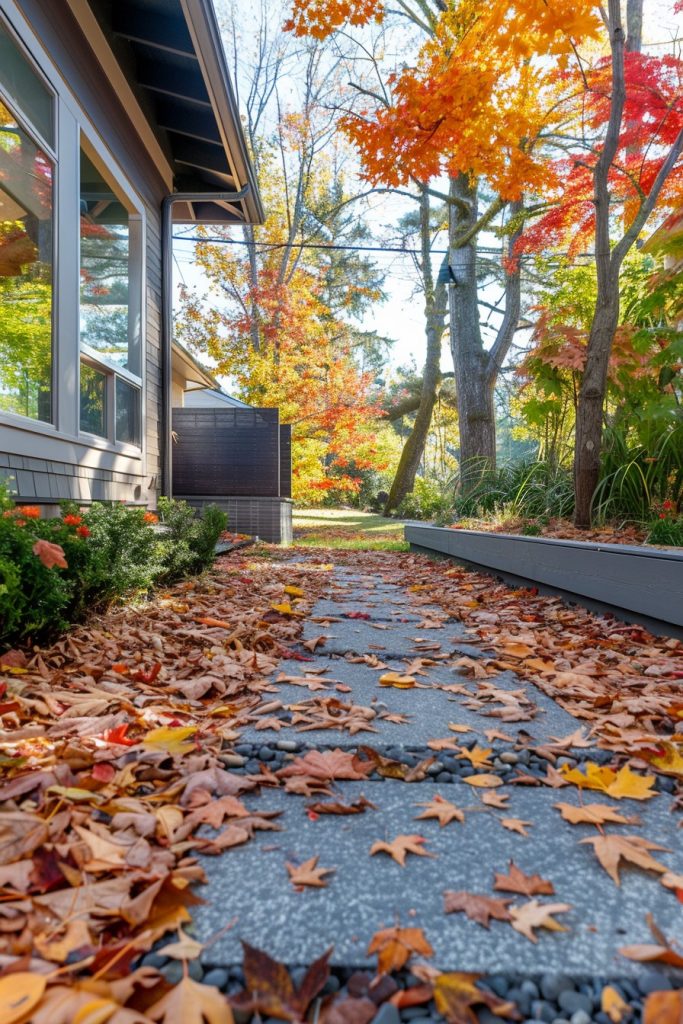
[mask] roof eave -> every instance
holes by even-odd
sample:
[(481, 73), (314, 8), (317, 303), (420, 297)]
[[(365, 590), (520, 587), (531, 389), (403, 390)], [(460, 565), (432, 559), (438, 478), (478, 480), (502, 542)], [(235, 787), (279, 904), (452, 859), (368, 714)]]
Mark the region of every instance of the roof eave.
[(263, 223), (265, 215), (255, 176), (242, 131), (239, 110), (224, 52), (212, 0), (179, 0), (192, 38), (226, 152), (229, 156), (232, 174), (238, 187), (248, 184), (251, 190), (243, 203), (249, 223)]

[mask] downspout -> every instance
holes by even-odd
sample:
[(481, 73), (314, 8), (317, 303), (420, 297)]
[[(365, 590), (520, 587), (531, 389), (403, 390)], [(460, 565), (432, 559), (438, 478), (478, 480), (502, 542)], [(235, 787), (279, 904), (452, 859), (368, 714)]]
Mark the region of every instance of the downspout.
[(172, 349), (173, 327), (173, 225), (172, 208), (176, 202), (221, 202), (234, 203), (246, 198), (252, 190), (248, 183), (239, 192), (185, 193), (179, 192), (168, 195), (162, 200), (161, 217), (162, 267), (161, 300), (161, 378), (162, 388), (161, 411), (161, 494), (172, 498)]

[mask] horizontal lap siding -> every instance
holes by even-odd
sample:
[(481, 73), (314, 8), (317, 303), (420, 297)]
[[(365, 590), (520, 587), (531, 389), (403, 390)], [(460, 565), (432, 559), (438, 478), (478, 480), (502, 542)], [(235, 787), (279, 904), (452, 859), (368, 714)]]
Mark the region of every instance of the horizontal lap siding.
[(65, 0), (19, 0), (18, 6), (92, 124), (142, 201), (146, 218), (146, 249), (145, 322), (146, 334), (144, 417), (145, 443), (142, 455), (137, 461), (109, 450), (100, 461), (99, 452), (83, 443), (55, 435), (45, 438), (44, 459), (28, 458), (35, 452), (37, 435), (31, 430), (0, 424), (0, 476), (12, 477), (11, 486), (18, 499), (48, 503), (70, 497), (83, 502), (95, 500), (118, 500), (154, 503), (160, 487), (161, 360), (160, 353), (161, 260), (160, 205), (167, 190), (160, 174), (132, 124), (123, 105), (102, 70)]

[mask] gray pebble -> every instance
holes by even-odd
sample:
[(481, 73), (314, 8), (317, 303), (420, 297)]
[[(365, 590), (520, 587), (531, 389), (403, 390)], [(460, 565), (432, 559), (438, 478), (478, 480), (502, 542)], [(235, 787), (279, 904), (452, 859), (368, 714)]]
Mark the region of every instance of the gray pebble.
[(576, 759), (566, 755), (558, 757), (556, 765), (558, 769), (564, 766), (573, 767), (576, 763)]
[(168, 958), (158, 953), (150, 952), (143, 957), (141, 963), (142, 966), (151, 967), (159, 969), (167, 962)]
[(548, 1024), (554, 1019), (556, 1011), (549, 1001), (542, 1000), (533, 1000), (531, 1004), (531, 1011), (532, 1017), (536, 1020), (543, 1021)]
[(448, 784), (453, 782), (453, 774), (447, 771), (441, 771), (436, 777), (437, 783), (441, 783)]
[(569, 1024), (569, 1021), (565, 1018), (558, 1017), (553, 1019), (552, 1024)]
[(531, 980), (525, 980), (519, 987), (522, 992), (533, 1000), (535, 999), (539, 999), (540, 994), (537, 985)]
[(675, 793), (677, 784), (676, 779), (664, 776), (659, 776), (657, 785), (659, 789), (668, 793)]
[(584, 1011), (590, 1016), (593, 1010), (593, 1000), (587, 995), (580, 992), (569, 990), (562, 991), (557, 999), (560, 1008), (570, 1015), (580, 1010)]
[(589, 1014), (582, 1010), (579, 1010), (572, 1014), (570, 1020), (570, 1024), (591, 1024), (591, 1018)]
[(247, 762), (246, 757), (240, 754), (234, 753), (226, 753), (221, 756), (221, 759), (224, 765), (228, 767), (243, 767)]
[(372, 1024), (400, 1024), (400, 1015), (398, 1009), (391, 1003), (385, 1001), (380, 1007), (372, 1020)]
[(541, 980), (540, 986), (541, 992), (544, 998), (550, 1001), (556, 1001), (561, 993), (574, 988), (574, 982), (569, 978), (564, 975), (558, 974), (544, 974)]
[(440, 774), (443, 770), (443, 766), (441, 762), (437, 760), (434, 764), (430, 765), (427, 769), (427, 774), (431, 776), (436, 776)]
[(467, 764), (467, 765), (459, 769), (458, 773), (460, 777), (465, 778), (469, 777), (475, 774), (475, 770), (471, 765)]
[(337, 975), (331, 974), (327, 980), (321, 992), (321, 996), (331, 995), (338, 992), (341, 986), (341, 982)]
[(258, 752), (258, 756), (261, 761), (266, 762), (272, 761), (275, 757), (275, 753), (270, 748), (266, 746), (262, 746)]
[[(435, 1024), (434, 1018), (421, 1016), (419, 1017), (415, 1017), (409, 1018), (412, 1022), (412, 1024)], [(403, 1011), (401, 1015), (403, 1019), (409, 1019), (405, 1017), (405, 1011)], [(420, 1011), (424, 1014), (424, 1009)], [(416, 1009), (415, 1007), (410, 1009)]]
[(215, 987), (221, 990), (225, 990), (228, 984), (228, 972), (222, 968), (213, 968), (204, 975), (203, 982), (206, 985)]
[(252, 774), (258, 774), (260, 770), (260, 761), (256, 759), (252, 758), (246, 762), (245, 767), (247, 773)]
[(529, 764), (530, 756), (530, 752), (526, 749), (520, 750), (517, 755), (518, 757), (518, 763), (525, 765)]
[(501, 998), (505, 998), (509, 987), (509, 983), (505, 976), (501, 975), (492, 975), (484, 980), (484, 985)]
[(424, 1017), (424, 1006), (417, 1006), (415, 1007), (408, 1007), (402, 1010), (401, 1011), (401, 1018), (406, 1021), (418, 1021)]
[(510, 765), (514, 765), (518, 764), (519, 760), (519, 755), (512, 751), (505, 751), (499, 755), (499, 759), (502, 763)]
[(183, 977), (183, 965), (181, 961), (172, 960), (164, 966), (162, 972), (164, 977), (170, 984), (174, 985), (180, 982)]
[(514, 1001), (520, 1011), (525, 1017), (528, 1016), (531, 1011), (531, 998), (518, 987), (511, 987), (507, 994), (507, 999)]
[(194, 981), (201, 982), (204, 975), (204, 969), (200, 961), (195, 959), (188, 963), (188, 976)]
[(277, 750), (285, 752), (290, 753), (298, 751), (299, 747), (299, 743), (294, 741), (286, 740), (281, 740), (276, 743)]
[(244, 743), (243, 744), (239, 744), (234, 747), (235, 753), (247, 756), (247, 757), (252, 754), (253, 748), (252, 744)]
[(653, 992), (660, 991), (671, 990), (673, 987), (669, 979), (663, 972), (657, 971), (648, 971), (637, 979), (637, 983), (638, 989), (642, 995), (647, 995)]

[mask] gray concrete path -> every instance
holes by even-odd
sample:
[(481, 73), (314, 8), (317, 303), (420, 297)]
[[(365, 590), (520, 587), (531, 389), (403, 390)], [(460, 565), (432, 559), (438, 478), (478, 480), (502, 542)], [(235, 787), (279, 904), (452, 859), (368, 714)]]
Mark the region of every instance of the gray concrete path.
[[(201, 860), (210, 883), (200, 894), (210, 902), (193, 913), (198, 937), (206, 941), (236, 917), (236, 926), (222, 935), (204, 954), (205, 963), (225, 965), (241, 962), (241, 938), (291, 964), (308, 964), (329, 944), (335, 945), (334, 962), (351, 966), (375, 962), (365, 952), (373, 932), (396, 923), (423, 928), (435, 951), (434, 963), (441, 969), (539, 973), (553, 971), (622, 978), (641, 969), (617, 954), (619, 946), (650, 941), (644, 915), (650, 911), (665, 934), (683, 944), (683, 914), (674, 894), (659, 883), (657, 874), (624, 864), (619, 887), (598, 864), (592, 847), (579, 840), (600, 834), (593, 826), (567, 824), (553, 804), (607, 803), (627, 817), (638, 816), (639, 824), (603, 826), (606, 835), (635, 835), (670, 849), (652, 853), (665, 868), (683, 874), (679, 821), (670, 812), (671, 797), (664, 791), (648, 801), (610, 800), (601, 794), (541, 785), (549, 766), (533, 749), (574, 732), (582, 724), (531, 685), (507, 672), (476, 680), (462, 657), (483, 659), (465, 629), (435, 606), (378, 579), (338, 568), (330, 582), (330, 593), (316, 604), (305, 624), (303, 641), (324, 637), (313, 653), (301, 646), (298, 653), (311, 661), (282, 661), (277, 674), (318, 680), (325, 689), (278, 681), (264, 699), (282, 704), (269, 714), (280, 728), (257, 729), (258, 715), (243, 727), (235, 750), (243, 750), (249, 771), (260, 758), (273, 771), (310, 748), (354, 750), (363, 743), (410, 766), (429, 756), (435, 759), (425, 780), (414, 784), (378, 779), (333, 783), (334, 798), (349, 802), (363, 795), (376, 806), (354, 816), (312, 815), (306, 810), (312, 799), (268, 787), (243, 798), (250, 811), (280, 811), (281, 832), (258, 832), (250, 843)], [(542, 903), (566, 903), (571, 909), (556, 916), (568, 931), (538, 930), (536, 945), (505, 922), (492, 921), (488, 930), (460, 913), (444, 914), (443, 891), (452, 890), (512, 899), (519, 906), (529, 897), (493, 891), (494, 873), (505, 872), (511, 858), (527, 874), (538, 874), (553, 883), (555, 894), (536, 897)], [(333, 728), (301, 731), (294, 717), (328, 698), (372, 710), (372, 732)], [(284, 864), (299, 864), (318, 856), (320, 867), (335, 868), (326, 888), (295, 891)], [(370, 855), (372, 843), (418, 833), (431, 857), (409, 855), (404, 868), (384, 854)], [(438, 794), (464, 810), (465, 820), (441, 827), (436, 820), (415, 820), (422, 804)], [(461, 751), (430, 751), (428, 742), (450, 737), (457, 745), (490, 749), (489, 766), (475, 767)], [(520, 721), (504, 721), (505, 699), (481, 700), (491, 687), (510, 695), (529, 716)], [(379, 686), (385, 672), (405, 673), (411, 664), (420, 688), (401, 689)], [(563, 753), (570, 763), (601, 759), (602, 751), (573, 748)], [(502, 784), (491, 791), (467, 781), (481, 772), (498, 774)], [(505, 808), (489, 807), (480, 799), (487, 791), (508, 797)], [(502, 819), (526, 821), (527, 837), (505, 828)], [(431, 658), (435, 663), (416, 667), (415, 658)], [(486, 738), (491, 728), (511, 738)], [(452, 732), (450, 723), (470, 731)]]

